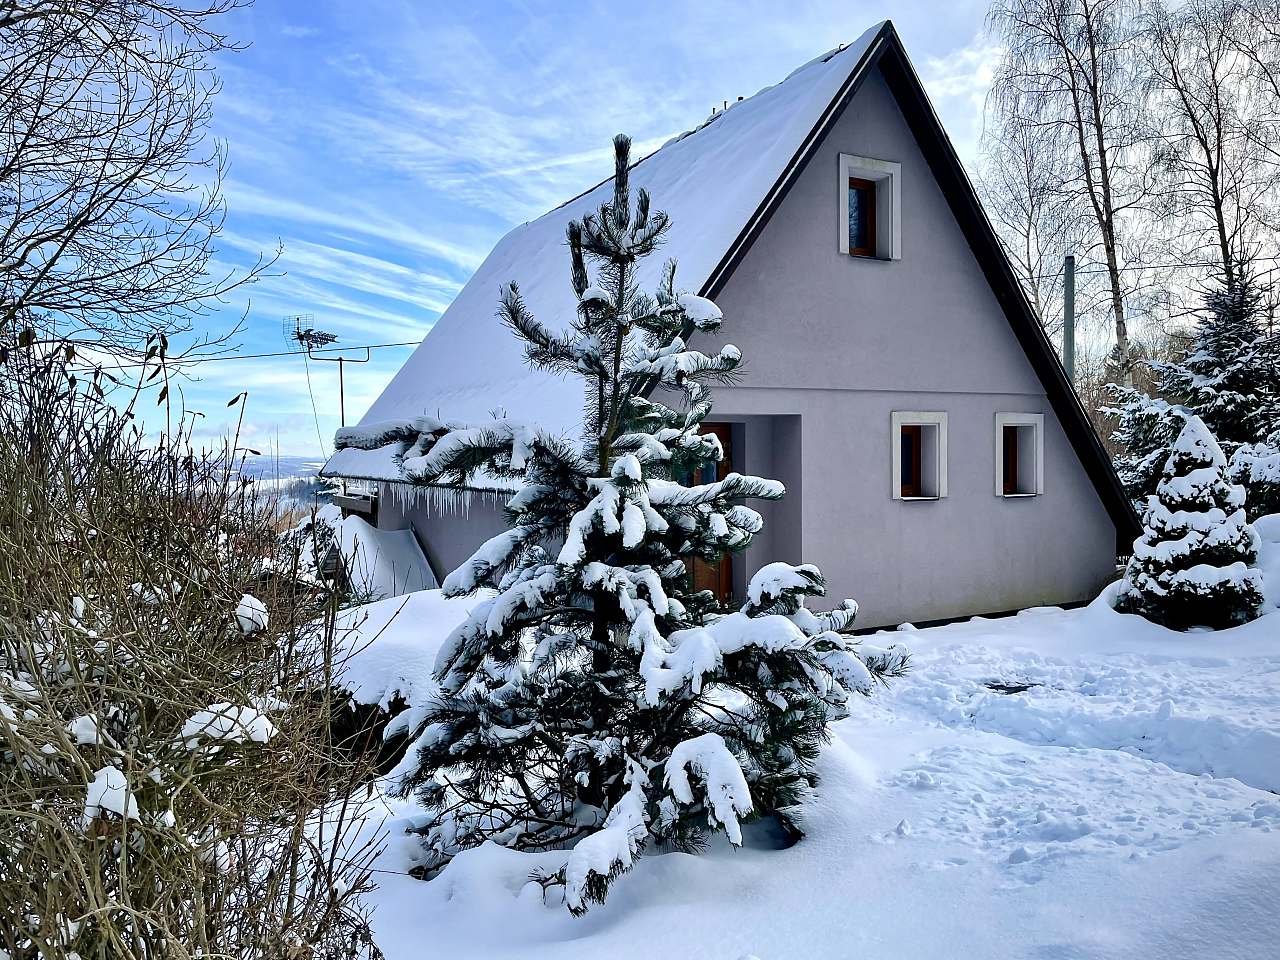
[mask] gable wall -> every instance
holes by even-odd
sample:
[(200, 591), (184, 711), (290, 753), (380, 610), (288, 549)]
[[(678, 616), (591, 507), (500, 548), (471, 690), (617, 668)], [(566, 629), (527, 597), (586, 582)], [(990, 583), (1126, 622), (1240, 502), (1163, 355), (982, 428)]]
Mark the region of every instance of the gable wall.
[[(800, 556), (764, 556), (760, 547), (741, 565), (749, 571), (770, 558), (821, 565), (837, 598), (851, 596), (863, 603), (863, 626), (954, 616), (1090, 597), (1113, 571), (1115, 528), (1050, 408), (1042, 386), (1012, 332), (879, 72), (868, 77), (717, 298), (727, 318), (723, 338), (742, 347), (746, 368), (739, 384), (716, 390), (716, 420), (756, 414), (799, 415), (801, 467), (770, 456), (772, 471), (793, 489), (802, 478), (805, 496), (798, 514)], [(841, 152), (899, 162), (902, 166), (902, 260), (888, 262), (852, 258), (838, 253), (837, 159)], [(949, 497), (937, 502), (896, 502), (890, 495), (891, 446), (890, 415), (895, 410), (946, 410), (949, 415)], [(997, 411), (1045, 413), (1045, 493), (1028, 500), (1007, 500), (994, 495), (994, 419)]]

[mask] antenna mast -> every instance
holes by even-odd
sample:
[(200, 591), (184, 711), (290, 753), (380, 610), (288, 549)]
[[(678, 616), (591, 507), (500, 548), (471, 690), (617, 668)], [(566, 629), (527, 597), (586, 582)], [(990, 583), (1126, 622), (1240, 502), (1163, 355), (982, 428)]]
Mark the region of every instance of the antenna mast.
[[(338, 352), (338, 348), (330, 348), (338, 339), (336, 335), (316, 328), (313, 314), (300, 314), (284, 318), (283, 331), (285, 339), (291, 348), (305, 353), (308, 359), (338, 363), (339, 387), (340, 426), (345, 427), (345, 398), (344, 367), (346, 362), (365, 363), (371, 360), (371, 349), (364, 347), (364, 357), (347, 357)], [(337, 356), (325, 356), (326, 353), (337, 353)]]

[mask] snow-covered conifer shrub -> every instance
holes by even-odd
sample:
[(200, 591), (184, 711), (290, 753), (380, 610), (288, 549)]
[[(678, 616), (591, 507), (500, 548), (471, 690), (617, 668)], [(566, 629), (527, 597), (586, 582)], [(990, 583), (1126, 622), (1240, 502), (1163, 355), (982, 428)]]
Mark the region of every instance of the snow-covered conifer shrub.
[[(1125, 451), (1117, 460), (1117, 471), (1131, 497), (1139, 503), (1155, 491), (1172, 444), (1183, 425), (1183, 412), (1189, 410), (1204, 422), (1230, 459), (1239, 447), (1263, 442), (1268, 435), (1280, 428), (1280, 346), (1265, 328), (1261, 292), (1243, 264), (1229, 285), (1225, 282), (1207, 293), (1189, 345), (1174, 361), (1148, 363), (1155, 378), (1154, 396), (1124, 385), (1109, 384), (1113, 404), (1103, 410), (1117, 419), (1112, 439)], [(1244, 469), (1238, 482), (1245, 482), (1251, 503), (1265, 496), (1260, 486), (1257, 497)], [(1262, 514), (1252, 506), (1254, 517)]]
[(1155, 493), (1147, 498), (1143, 534), (1136, 542), (1117, 595), (1117, 609), (1138, 614), (1176, 629), (1200, 626), (1222, 628), (1254, 619), (1262, 602), (1262, 576), (1255, 566), (1260, 539), (1246, 520), (1244, 488), (1227, 480), (1225, 455), (1208, 428), (1199, 418), (1190, 414), (1175, 441)]
[(49, 957), (182, 958), (377, 957), (360, 901), (373, 848), (341, 801), (368, 775), (366, 764), (329, 743), (336, 661), (330, 597), (299, 575), (297, 544), (278, 537), (274, 504), (259, 502), (230, 453), (212, 458), (193, 455), (180, 437), (148, 444), (131, 425), (129, 403), (118, 409), (98, 396), (102, 375), (75, 377), (62, 348), (42, 355), (20, 347), (7, 355), (0, 370), (0, 753), (0, 956), (23, 960)]
[(604, 899), (611, 884), (650, 844), (695, 850), (711, 830), (741, 843), (741, 822), (763, 814), (790, 815), (816, 784), (816, 760), (830, 721), (845, 715), (848, 701), (905, 668), (905, 653), (857, 644), (850, 635), (857, 604), (846, 600), (828, 613), (810, 612), (803, 602), (826, 591), (824, 578), (813, 565), (768, 564), (751, 578), (745, 601), (735, 610), (690, 587), (690, 563), (744, 549), (763, 521), (744, 501), (782, 497), (781, 483), (731, 472), (721, 481), (691, 486), (677, 482), (723, 456), (716, 437), (699, 429), (712, 408), (707, 383), (729, 379), (742, 359), (733, 345), (707, 355), (689, 347), (690, 335), (718, 330), (723, 319), (714, 302), (676, 289), (675, 265), (668, 262), (653, 296), (637, 290), (635, 262), (656, 252), (669, 223), (643, 190), (630, 195), (627, 138), (618, 137), (613, 199), (568, 229), (569, 276), (577, 298), (576, 314), (551, 328), (532, 316), (514, 283), (501, 295), (501, 314), (535, 366), (584, 380), (585, 441), (582, 447), (510, 419), (474, 424), (417, 423), (404, 472), (425, 482), (463, 481), (478, 470), (519, 480), (522, 489), (506, 505), (511, 528), (485, 543), (442, 586), (452, 596), (493, 589), (443, 644), (436, 665), (441, 694), (420, 720), (401, 790), (415, 793), (431, 814), (422, 831), (430, 875), (461, 850), (491, 841), (519, 850), (568, 850), (563, 868), (543, 880), (562, 887), (567, 907), (576, 914)]

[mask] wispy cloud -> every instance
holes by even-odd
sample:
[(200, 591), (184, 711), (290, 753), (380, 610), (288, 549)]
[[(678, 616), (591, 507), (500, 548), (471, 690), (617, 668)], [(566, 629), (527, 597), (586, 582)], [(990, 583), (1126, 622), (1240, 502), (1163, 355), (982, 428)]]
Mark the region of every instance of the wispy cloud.
[(476, 238), (475, 243), (435, 236), (421, 228), (396, 219), (384, 208), (369, 200), (361, 201), (337, 192), (319, 191), (312, 195), (311, 202), (305, 202), (233, 178), (225, 185), (229, 204), (237, 214), (254, 216), (287, 224), (325, 227), (330, 236), (346, 236), (367, 244), (372, 242), (379, 247), (425, 254), (467, 273), (479, 266), (488, 251), (488, 245), (479, 237), (492, 232), (473, 229), (461, 231)]

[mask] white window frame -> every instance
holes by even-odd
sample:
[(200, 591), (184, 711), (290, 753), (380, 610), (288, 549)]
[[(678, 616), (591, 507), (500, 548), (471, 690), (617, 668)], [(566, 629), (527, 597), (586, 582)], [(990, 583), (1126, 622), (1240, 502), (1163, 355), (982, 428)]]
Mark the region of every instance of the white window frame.
[[(1044, 413), (1035, 413), (996, 412), (995, 417), (994, 439), (995, 443), (994, 478), (994, 494), (1004, 499), (1014, 499), (1038, 496), (1044, 493)], [(1034, 429), (1034, 478), (1032, 491), (1008, 494), (1003, 491), (1004, 426), (1020, 427), (1030, 427)]]
[(839, 154), (838, 200), (839, 218), (839, 251), (848, 256), (850, 252), (848, 218), (849, 214), (848, 183), (851, 177), (872, 181), (876, 187), (875, 213), (876, 257), (859, 259), (900, 260), (902, 255), (901, 218), (901, 163), (845, 154)]
[[(941, 411), (893, 411), (891, 416), (891, 496), (893, 500), (908, 501), (934, 501), (948, 496), (948, 414)], [(935, 496), (903, 497), (901, 490), (902, 485), (901, 468), (901, 446), (902, 426), (929, 426), (936, 429), (935, 473), (933, 485), (937, 492)]]

